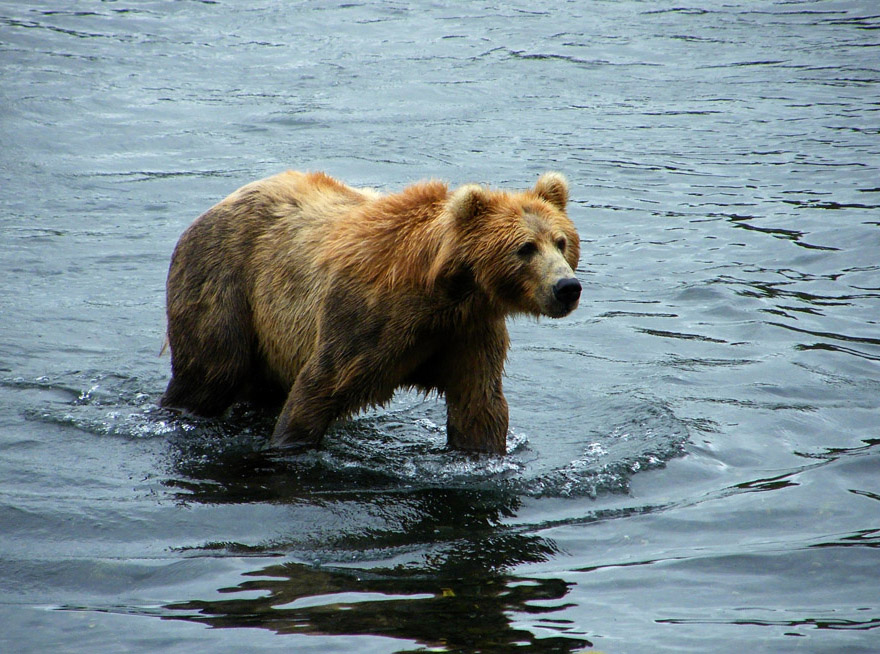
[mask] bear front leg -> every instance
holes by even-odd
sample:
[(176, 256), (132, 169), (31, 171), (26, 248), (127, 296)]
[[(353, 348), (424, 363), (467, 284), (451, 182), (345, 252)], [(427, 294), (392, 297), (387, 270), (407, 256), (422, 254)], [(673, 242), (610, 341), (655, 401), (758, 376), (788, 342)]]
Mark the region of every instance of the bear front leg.
[(508, 428), (508, 405), (501, 391), (499, 378), (496, 388), (489, 394), (472, 396), (447, 394), (447, 445), (452, 449), (483, 452), (501, 455), (506, 454), (506, 440)]
[(330, 390), (335, 385), (331, 371), (320, 369), (314, 358), (302, 369), (289, 393), (276, 422), (271, 441), (272, 445), (278, 447), (315, 447), (319, 445), (327, 429), (338, 411), (337, 404)]
[(502, 321), (494, 325), (488, 325), (485, 332), (460, 341), (447, 356), (443, 368), (444, 383), (447, 406), (447, 443), (450, 448), (505, 455), (508, 425), (508, 405), (502, 390), (502, 376), (508, 341), (505, 325)]
[(376, 395), (376, 389), (382, 386), (376, 371), (382, 367), (371, 352), (347, 358), (343, 356), (338, 348), (328, 345), (315, 353), (299, 373), (277, 420), (272, 437), (272, 445), (283, 447), (314, 447), (319, 445), (325, 433), (333, 421), (346, 416), (371, 403), (380, 403), (381, 398)]
[(270, 443), (274, 447), (306, 448), (317, 447), (320, 443), (332, 419), (327, 412), (315, 407), (305, 411), (301, 408), (303, 404), (307, 400), (292, 390), (276, 422)]
[[(400, 356), (399, 330), (386, 330), (388, 317), (383, 311), (366, 312), (362, 294), (357, 287), (337, 278), (328, 294), (320, 321), (318, 346), (297, 376), (275, 426), (271, 444), (277, 446), (317, 446), (331, 423), (371, 404), (380, 404), (390, 399), (394, 389), (393, 380), (389, 380), (389, 371), (394, 371)], [(389, 333), (395, 336), (389, 344)]]

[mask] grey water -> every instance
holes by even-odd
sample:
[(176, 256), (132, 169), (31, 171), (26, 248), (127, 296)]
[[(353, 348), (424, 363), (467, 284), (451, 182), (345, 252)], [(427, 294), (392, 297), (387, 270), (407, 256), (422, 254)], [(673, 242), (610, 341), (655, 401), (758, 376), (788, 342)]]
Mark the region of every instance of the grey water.
[[(880, 9), (871, 1), (512, 2), (52, 1), (0, 0), (0, 652), (644, 652), (879, 652), (880, 634)], [(504, 457), (477, 457), (445, 451), (443, 401), (402, 393), (390, 405), (337, 426), (319, 451), (282, 457), (264, 449), (273, 418), (242, 405), (218, 421), (181, 418), (156, 407), (170, 373), (163, 356), (165, 274), (176, 238), (197, 215), (242, 184), (288, 168), (325, 171), (347, 182), (391, 191), (424, 177), (525, 189), (545, 170), (564, 171), (572, 186), (570, 214), (581, 234), (582, 306), (566, 320), (513, 320), (505, 389), (511, 408), (510, 452)]]

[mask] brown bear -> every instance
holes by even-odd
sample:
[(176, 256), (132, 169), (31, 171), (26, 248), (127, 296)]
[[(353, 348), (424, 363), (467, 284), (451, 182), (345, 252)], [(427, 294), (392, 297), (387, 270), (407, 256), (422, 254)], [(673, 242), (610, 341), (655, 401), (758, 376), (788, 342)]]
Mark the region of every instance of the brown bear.
[(324, 174), (290, 171), (245, 185), (198, 218), (181, 237), (173, 253), (167, 283), (167, 335), (171, 350), (172, 376), (161, 404), (207, 416), (218, 415), (239, 399), (283, 404), (271, 441), (276, 446), (317, 445), (332, 421), (389, 401), (396, 388), (407, 387), (446, 395), (448, 447), (505, 454), (509, 407), (502, 392), (502, 376), (509, 340), (504, 318), (512, 314), (564, 317), (577, 306), (582, 287), (573, 274), (579, 258), (579, 236), (566, 213), (569, 186), (562, 174), (546, 172), (529, 191), (509, 192), (469, 184), (452, 191), (439, 181), (420, 182), (391, 195), (350, 187)]

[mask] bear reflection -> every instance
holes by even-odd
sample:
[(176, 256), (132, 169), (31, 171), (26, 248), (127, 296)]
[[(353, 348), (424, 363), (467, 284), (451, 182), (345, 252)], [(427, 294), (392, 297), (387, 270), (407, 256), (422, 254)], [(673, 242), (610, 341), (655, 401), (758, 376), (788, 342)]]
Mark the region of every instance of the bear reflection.
[[(372, 560), (407, 560), (392, 567), (320, 566), (291, 562), (263, 567), (246, 575), (254, 578), (219, 592), (230, 595), (227, 600), (178, 602), (167, 606), (167, 617), (199, 622), (216, 627), (260, 627), (282, 634), (346, 634), (375, 635), (415, 641), (424, 646), (441, 646), (450, 651), (474, 651), (575, 652), (591, 645), (567, 620), (554, 617), (554, 612), (564, 609), (569, 586), (564, 580), (519, 577), (508, 572), (513, 565), (547, 560), (557, 552), (552, 541), (501, 525), (501, 518), (514, 514), (520, 503), (515, 495), (490, 491), (425, 489), (406, 493), (384, 494), (373, 497), (375, 511), (382, 514), (382, 528), (338, 533), (328, 537), (317, 554), (327, 560), (344, 560), (367, 553)], [(288, 542), (276, 542), (264, 553), (310, 555), (297, 535)], [(525, 618), (540, 625), (542, 632), (557, 632), (559, 636), (538, 638), (532, 631), (512, 625), (515, 613), (538, 617)]]
[[(217, 518), (216, 540), (188, 550), (204, 554), (223, 552), (261, 557), (262, 565), (246, 576), (253, 578), (221, 591), (229, 599), (185, 601), (168, 605), (165, 617), (200, 622), (216, 627), (259, 627), (283, 634), (360, 634), (392, 637), (456, 651), (494, 651), (571, 652), (590, 645), (559, 612), (570, 587), (563, 580), (521, 578), (509, 572), (514, 565), (544, 562), (557, 554), (554, 542), (504, 523), (520, 509), (521, 497), (504, 486), (504, 479), (480, 474), (487, 465), (502, 460), (446, 451), (440, 427), (433, 436), (413, 424), (442, 419), (442, 407), (429, 401), (345, 424), (331, 439), (332, 449), (287, 456), (261, 449), (273, 419), (243, 408), (220, 421), (203, 421), (170, 440), (169, 464), (173, 475), (166, 483), (179, 503), (213, 505)], [(272, 529), (253, 527), (255, 543), (234, 543), (224, 536), (223, 507), (230, 504), (266, 507), (273, 520)], [(440, 475), (464, 469), (463, 478), (444, 483), (431, 478), (401, 477), (400, 466), (429, 465)], [(524, 621), (540, 626), (542, 639), (521, 625)], [(298, 561), (265, 566), (268, 556)], [(235, 522), (229, 529), (239, 534), (242, 526)]]

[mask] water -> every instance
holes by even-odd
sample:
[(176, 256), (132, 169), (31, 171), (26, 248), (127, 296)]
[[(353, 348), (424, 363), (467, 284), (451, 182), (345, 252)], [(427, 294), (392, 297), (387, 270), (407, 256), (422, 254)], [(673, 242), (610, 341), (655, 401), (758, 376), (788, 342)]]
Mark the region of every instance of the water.
[[(418, 652), (880, 652), (880, 329), (880, 17), (873, 2), (642, 2), (535, 3), (19, 2), (1, 1), (0, 18), (0, 650), (12, 652)], [(273, 418), (241, 407), (221, 421), (181, 420), (155, 407), (170, 372), (162, 356), (164, 280), (173, 244), (190, 220), (239, 185), (289, 167), (326, 171), (350, 183), (392, 190), (424, 177), (526, 188), (547, 168), (565, 171), (572, 184), (571, 214), (582, 236), (582, 306), (567, 320), (514, 321), (506, 390), (511, 407), (511, 450), (507, 457), (477, 457), (444, 451), (443, 403), (408, 394), (333, 431), (322, 450), (297, 456), (270, 455), (263, 449)]]

